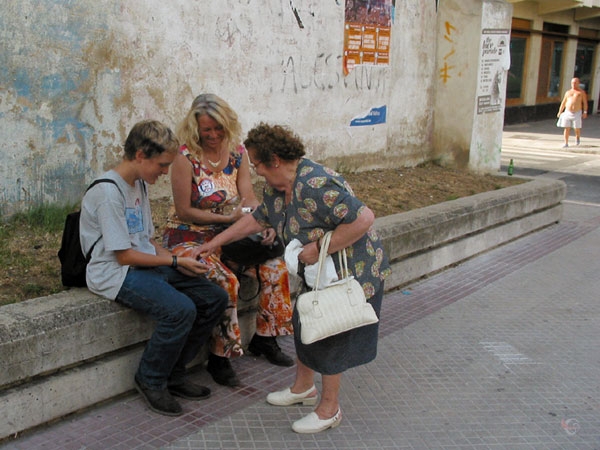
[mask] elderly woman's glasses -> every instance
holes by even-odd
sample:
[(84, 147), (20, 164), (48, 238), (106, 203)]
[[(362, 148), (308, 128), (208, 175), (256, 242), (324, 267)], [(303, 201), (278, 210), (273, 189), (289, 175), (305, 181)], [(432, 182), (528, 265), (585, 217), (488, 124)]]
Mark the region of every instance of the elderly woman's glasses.
[(253, 162), (249, 160), (249, 164), (251, 168), (255, 170), (262, 164), (265, 164), (261, 161), (260, 161), (255, 164), (251, 163)]

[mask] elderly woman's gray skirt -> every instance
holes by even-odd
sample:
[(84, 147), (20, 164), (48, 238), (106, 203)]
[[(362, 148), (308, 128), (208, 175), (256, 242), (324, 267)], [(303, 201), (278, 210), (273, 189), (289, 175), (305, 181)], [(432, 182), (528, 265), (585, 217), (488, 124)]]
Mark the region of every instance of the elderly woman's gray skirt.
[[(299, 315), (296, 307), (294, 307), (293, 315), (294, 339), (297, 356), (303, 364), (321, 374), (330, 375), (338, 374), (350, 368), (368, 363), (376, 358), (379, 323), (358, 328), (306, 345), (301, 343), (301, 325), (299, 321)], [(369, 301), (379, 318), (384, 289), (384, 283), (382, 282), (377, 292)]]

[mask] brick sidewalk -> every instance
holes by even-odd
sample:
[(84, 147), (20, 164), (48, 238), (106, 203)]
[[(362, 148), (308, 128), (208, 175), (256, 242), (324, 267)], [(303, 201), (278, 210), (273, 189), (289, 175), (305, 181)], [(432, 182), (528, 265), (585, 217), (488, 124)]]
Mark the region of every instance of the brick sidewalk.
[[(566, 221), (525, 237), (387, 295), (383, 305), (378, 359), (371, 364), (350, 370), (343, 377), (341, 398), (344, 420), (339, 428), (315, 435), (297, 435), (290, 430), (291, 422), (308, 413), (311, 407), (272, 408), (263, 401), (268, 392), (290, 385), (296, 369), (273, 367), (263, 359), (247, 356), (233, 362), (245, 384), (236, 390), (214, 385), (204, 370), (194, 373), (195, 380), (214, 389), (211, 399), (201, 402), (182, 401), (186, 415), (172, 419), (149, 412), (138, 395), (130, 395), (4, 444), (7, 449), (52, 449), (209, 448), (239, 449), (324, 448), (433, 448), (464, 449), (577, 448), (600, 449), (600, 384), (598, 340), (600, 307), (596, 299), (600, 288), (600, 262), (596, 261), (600, 232), (600, 209), (590, 216), (579, 221)], [(293, 339), (284, 338), (282, 348), (293, 354)]]

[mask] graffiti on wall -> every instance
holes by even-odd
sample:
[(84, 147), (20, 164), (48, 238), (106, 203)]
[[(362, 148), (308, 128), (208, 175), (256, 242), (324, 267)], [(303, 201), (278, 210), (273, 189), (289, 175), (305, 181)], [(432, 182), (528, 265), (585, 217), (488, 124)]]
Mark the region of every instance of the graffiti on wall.
[(450, 77), (451, 79), (453, 71), (456, 67), (452, 65), (453, 57), (456, 51), (455, 46), (454, 36), (457, 32), (457, 30), (450, 22), (446, 21), (445, 24), (445, 30), (444, 39), (447, 43), (444, 43), (444, 48), (443, 65), (440, 70), (439, 76), (443, 81), (445, 85)]
[(302, 56), (290, 56), (281, 61), (282, 73), (281, 81), (276, 81), (273, 90), (283, 93), (292, 93), (297, 94), (304, 90), (315, 89), (321, 91), (332, 90), (342, 85), (344, 89), (349, 89), (360, 91), (385, 92), (387, 79), (389, 75), (389, 68), (365, 65), (356, 68), (349, 77), (345, 77), (339, 68), (339, 61), (343, 58), (341, 54), (321, 53), (312, 59), (308, 59)]
[(293, 0), (289, 0), (290, 6), (291, 8), (298, 25), (300, 29), (304, 29), (304, 25), (300, 17), (299, 13), (297, 9), (294, 5)]

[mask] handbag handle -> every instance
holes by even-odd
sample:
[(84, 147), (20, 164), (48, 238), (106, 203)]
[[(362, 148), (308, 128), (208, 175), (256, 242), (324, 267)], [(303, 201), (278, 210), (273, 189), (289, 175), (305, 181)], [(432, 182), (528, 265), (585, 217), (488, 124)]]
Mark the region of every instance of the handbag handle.
[[(328, 253), (328, 250), (333, 231), (329, 231), (322, 237), (321, 247), (319, 255), (317, 276), (315, 285), (313, 287), (313, 291), (317, 291), (319, 290), (321, 271), (325, 263), (326, 258)], [(339, 262), (340, 269), (342, 273), (342, 279), (346, 279), (349, 284), (349, 272), (347, 264), (347, 256), (345, 248), (338, 252)]]

